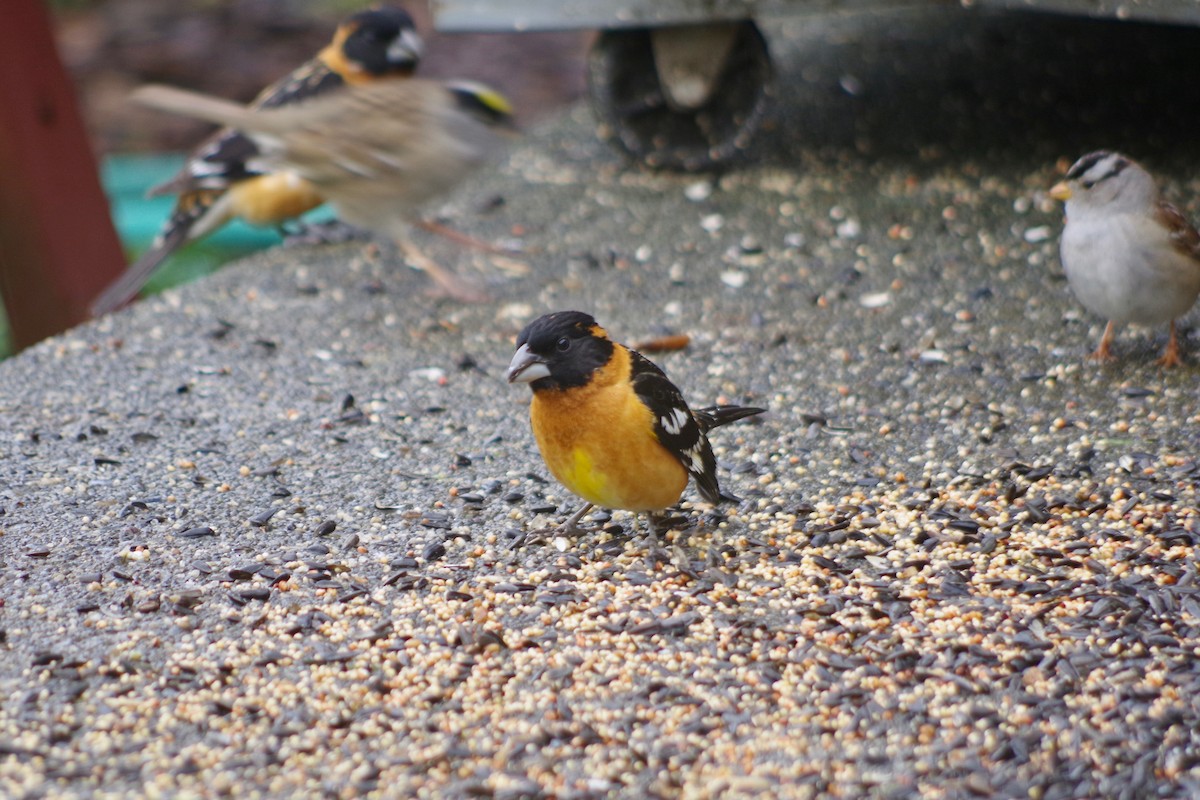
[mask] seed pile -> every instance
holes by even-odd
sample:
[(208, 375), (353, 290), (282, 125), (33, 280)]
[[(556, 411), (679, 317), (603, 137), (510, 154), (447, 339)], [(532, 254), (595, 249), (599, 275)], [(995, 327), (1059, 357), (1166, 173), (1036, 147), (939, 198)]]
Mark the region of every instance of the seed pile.
[[(1101, 367), (1081, 361), (1100, 324), (1074, 307), (1057, 267), (1051, 162), (989, 152), (977, 158), (872, 159), (834, 139), (716, 179), (630, 172), (591, 139), (586, 110), (539, 131), (469, 194), (505, 198), (453, 221), (480, 238), (522, 235), (529, 252), (517, 259), (440, 251), (490, 283), (498, 303), (470, 308), (412, 301), (423, 281), (357, 246), (270, 252), (197, 285), (36, 347), (0, 367), (0, 795), (13, 798), (61, 796), (414, 797), (1186, 797), (1200, 792), (1200, 588), (1195, 336), (1192, 365), (1167, 375), (1150, 365), (1158, 345), (1147, 332), (1122, 340), (1122, 362)], [(713, 434), (723, 485), (744, 500), (716, 511), (686, 502), (654, 547), (630, 514), (593, 514), (594, 534), (564, 542), (549, 532), (577, 502), (546, 476), (527, 427), (527, 395), (502, 381), (515, 333), (534, 313), (586, 307), (623, 341), (687, 334), (687, 348), (655, 355), (691, 401), (765, 404), (769, 416)], [(873, 52), (852, 35), (805, 59), (863, 53), (854, 91), (875, 86)], [(836, 112), (859, 98), (821, 89), (828, 62), (787, 61)], [(1017, 23), (972, 18), (964, 37), (1019, 30), (1035, 53), (1059, 52)], [(906, 28), (892, 22), (858, 35), (902, 49)]]

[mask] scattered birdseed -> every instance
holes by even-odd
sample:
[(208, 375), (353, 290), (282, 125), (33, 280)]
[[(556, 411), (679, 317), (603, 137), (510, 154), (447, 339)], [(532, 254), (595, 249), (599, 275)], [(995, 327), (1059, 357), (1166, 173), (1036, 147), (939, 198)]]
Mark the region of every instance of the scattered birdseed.
[[(1196, 32), (937, 10), (796, 19), (765, 25), (777, 64), (778, 125), (763, 133), (762, 159), (722, 172), (700, 210), (687, 193), (697, 178), (629, 168), (593, 138), (589, 109), (566, 111), (448, 201), (452, 211), (498, 195), (507, 201), (483, 215), (455, 210), (455, 226), (486, 241), (524, 230), (529, 276), (477, 272), (498, 303), (467, 307), (421, 297), (423, 278), (353, 244), (270, 252), (41, 344), (0, 364), (0, 797), (929, 797), (1191, 797), (1200, 793), (1200, 574), (1200, 469), (1194, 364), (1167, 374), (1153, 366), (1157, 342), (1121, 338), (1112, 366), (1084, 360), (1103, 323), (1076, 312), (1055, 265), (1061, 210), (1040, 199), (1079, 118), (1103, 133), (1113, 95), (1071, 91), (1079, 63), (1104, 63), (1106, 87), (1187, 110), (1191, 84), (1159, 79), (1185, 70)], [(629, 512), (595, 512), (578, 538), (555, 531), (578, 501), (548, 478), (528, 427), (528, 395), (502, 383), (516, 332), (532, 315), (570, 306), (589, 309), (622, 341), (657, 330), (665, 310), (693, 344), (659, 359), (690, 402), (766, 405), (763, 421), (713, 432), (722, 488), (744, 499), (711, 510), (689, 489), (657, 533)], [(1168, 176), (1189, 173), (1187, 113), (1140, 118)], [(288, 503), (267, 525), (246, 524), (267, 507), (285, 474)], [(431, 239), (438, 256), (470, 275), (474, 257)], [(728, 291), (720, 274), (734, 263), (754, 273), (740, 291)], [(727, 260), (750, 240), (763, 249), (753, 267)], [(865, 313), (859, 298), (878, 290), (893, 299)], [(837, 83), (846, 74), (870, 89), (850, 96)], [(696, 235), (699, 210), (722, 223)]]

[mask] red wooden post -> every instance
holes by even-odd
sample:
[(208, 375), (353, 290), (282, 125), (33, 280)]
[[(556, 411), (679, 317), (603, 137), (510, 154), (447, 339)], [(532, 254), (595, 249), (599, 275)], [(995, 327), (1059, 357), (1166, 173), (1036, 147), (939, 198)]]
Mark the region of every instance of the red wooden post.
[(4, 0), (3, 22), (0, 26), (0, 290), (15, 344), (21, 348), (87, 319), (89, 301), (125, 268), (125, 260), (111, 218), (72, 85), (59, 58), (47, 10), (41, 0)]

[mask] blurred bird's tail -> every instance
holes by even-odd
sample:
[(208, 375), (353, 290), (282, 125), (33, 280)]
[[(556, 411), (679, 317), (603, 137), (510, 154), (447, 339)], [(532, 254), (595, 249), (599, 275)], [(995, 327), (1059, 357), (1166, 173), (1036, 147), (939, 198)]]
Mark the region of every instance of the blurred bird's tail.
[(100, 294), (91, 304), (91, 314), (98, 316), (114, 311), (128, 303), (137, 295), (160, 265), (177, 250), (191, 240), (206, 235), (229, 220), (231, 216), (222, 190), (201, 190), (190, 191), (179, 198), (172, 213), (149, 248)]
[(186, 231), (181, 229), (166, 237), (160, 236), (142, 256), (132, 264), (97, 297), (93, 300), (90, 309), (93, 316), (100, 316), (116, 310), (125, 305), (135, 297), (161, 263), (186, 240)]

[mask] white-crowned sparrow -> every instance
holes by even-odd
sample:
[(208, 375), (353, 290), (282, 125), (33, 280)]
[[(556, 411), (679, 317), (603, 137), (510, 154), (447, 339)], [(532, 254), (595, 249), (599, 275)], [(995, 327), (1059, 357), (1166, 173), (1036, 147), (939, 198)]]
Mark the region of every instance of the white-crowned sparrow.
[(511, 129), (511, 107), (501, 95), (481, 85), (467, 82), (445, 83), (415, 78), (406, 80), (342, 86), (302, 102), (271, 108), (250, 108), (210, 96), (165, 86), (144, 86), (132, 94), (136, 102), (170, 112), (211, 121), (240, 131), (252, 140), (260, 153), (250, 165), (264, 164), (270, 169), (291, 171), (312, 184), (343, 221), (394, 238), (410, 258), (448, 293), (461, 300), (481, 300), (484, 294), (412, 248), (407, 235), (409, 219), (418, 206), (449, 190), (480, 164), (504, 141), (504, 132)]
[(1066, 221), (1061, 240), (1060, 256), (1071, 288), (1085, 307), (1108, 320), (1103, 336), (1092, 358), (1103, 360), (1113, 358), (1111, 348), (1116, 326), (1130, 322), (1151, 325), (1170, 323), (1169, 340), (1159, 363), (1166, 367), (1181, 364), (1175, 321), (1193, 305), (1200, 292), (1200, 235), (1181, 213), (1162, 199), (1151, 175), (1134, 161), (1116, 152), (1098, 151), (1081, 157), (1068, 171), (1064, 180), (1049, 190), (1052, 197), (1066, 202)]
[[(250, 165), (257, 153), (255, 143), (239, 132), (225, 127), (210, 136), (194, 151), (176, 177), (150, 190), (150, 195), (173, 193), (179, 195), (173, 210), (150, 247), (92, 303), (93, 314), (110, 312), (131, 300), (167, 258), (185, 244), (208, 235), (237, 217), (255, 225), (278, 225), (323, 203), (322, 197), (310, 183), (287, 172), (265, 172)], [(362, 85), (376, 81), (410, 77), (417, 65), (423, 45), (410, 16), (400, 8), (380, 7), (354, 13), (339, 25), (331, 42), (312, 59), (261, 92), (251, 105), (255, 108), (269, 108), (300, 102), (347, 84)]]

